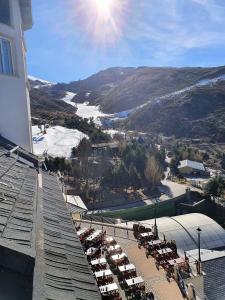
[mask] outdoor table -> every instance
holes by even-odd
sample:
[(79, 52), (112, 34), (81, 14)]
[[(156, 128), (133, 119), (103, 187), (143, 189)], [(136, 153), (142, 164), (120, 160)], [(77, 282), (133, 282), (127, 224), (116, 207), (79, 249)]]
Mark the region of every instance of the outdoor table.
[(142, 233), (141, 232), (140, 237), (144, 238), (147, 237), (152, 237), (154, 234), (151, 232), (144, 232), (146, 233)]
[(163, 242), (160, 240), (151, 240), (153, 241), (149, 241), (148, 244), (151, 246), (153, 246), (161, 244)]
[(179, 258), (169, 260), (168, 262), (171, 266), (183, 264), (185, 263), (184, 259), (183, 259), (179, 257)]
[(137, 277), (125, 280), (127, 285), (130, 287), (137, 285), (143, 284), (144, 282), (144, 281), (140, 275), (139, 277)]
[(105, 241), (106, 241), (107, 244), (111, 244), (111, 243), (115, 242), (115, 239), (112, 237), (107, 237)]
[(95, 277), (98, 278), (107, 277), (112, 275), (112, 273), (110, 269), (107, 269), (107, 270), (95, 272)]
[(120, 272), (122, 273), (126, 272), (135, 271), (136, 269), (136, 268), (133, 264), (129, 264), (127, 265), (123, 265), (118, 267)]
[(90, 247), (92, 248), (89, 248), (86, 252), (86, 254), (87, 256), (91, 256), (95, 254), (98, 250), (98, 248)]
[(109, 284), (104, 286), (100, 286), (99, 289), (102, 294), (114, 292), (112, 291), (118, 291), (118, 287), (116, 283), (111, 283), (113, 284)]
[(96, 238), (102, 234), (102, 230), (97, 230), (95, 231), (94, 232), (94, 233), (87, 237), (86, 241), (92, 241)]
[(104, 258), (99, 258), (101, 259), (96, 259), (91, 261), (91, 265), (94, 266), (99, 265), (103, 265), (107, 264), (106, 259)]
[(120, 254), (116, 254), (111, 256), (111, 257), (113, 261), (117, 261), (123, 259), (127, 257), (126, 253), (122, 253)]
[(172, 253), (174, 251), (172, 249), (167, 247), (167, 248), (157, 250), (158, 254), (163, 255), (168, 253)]
[(112, 252), (116, 250), (121, 250), (121, 246), (119, 244), (115, 244), (117, 245), (111, 246), (107, 249), (108, 252)]
[(84, 228), (80, 229), (78, 232), (77, 230), (77, 235), (80, 236), (86, 233), (89, 229), (87, 228)]

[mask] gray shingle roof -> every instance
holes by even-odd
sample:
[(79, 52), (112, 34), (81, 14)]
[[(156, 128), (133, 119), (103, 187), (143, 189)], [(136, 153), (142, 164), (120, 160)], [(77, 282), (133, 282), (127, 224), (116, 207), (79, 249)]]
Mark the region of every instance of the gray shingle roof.
[(203, 271), (207, 274), (204, 278), (204, 290), (206, 297), (207, 300), (220, 300), (225, 299), (225, 274), (224, 270), (225, 262), (225, 257), (220, 258), (207, 261), (203, 263)]
[[(26, 159), (22, 162), (18, 160), (19, 156), (15, 154), (8, 155), (8, 150), (15, 146), (7, 143), (4, 148), (5, 141), (0, 138), (0, 248), (12, 249), (17, 253), (19, 252), (35, 259), (34, 277), (33, 286), (33, 300), (73, 300), (77, 299), (84, 300), (91, 299), (96, 300), (101, 299), (97, 286), (79, 240), (75, 232), (75, 229), (59, 186), (57, 178), (47, 173), (42, 173), (42, 187), (39, 187), (37, 170), (25, 162), (29, 159), (29, 154), (23, 151), (23, 155)], [(35, 157), (31, 155), (29, 160), (34, 163)], [(22, 153), (21, 148), (19, 153)]]
[(182, 160), (184, 161), (180, 161), (180, 165), (178, 166), (179, 170), (180, 168), (189, 167), (193, 169), (201, 171), (205, 171), (205, 167), (204, 167), (203, 163), (198, 162), (189, 160)]
[(43, 206), (44, 252), (44, 257), (45, 265), (44, 269), (45, 279), (44, 288), (46, 291), (46, 299), (58, 300), (65, 299), (81, 299), (85, 300), (90, 299), (101, 299), (100, 295), (90, 268), (88, 264), (78, 237), (75, 233), (75, 229), (68, 211), (57, 181), (56, 177), (43, 173)]

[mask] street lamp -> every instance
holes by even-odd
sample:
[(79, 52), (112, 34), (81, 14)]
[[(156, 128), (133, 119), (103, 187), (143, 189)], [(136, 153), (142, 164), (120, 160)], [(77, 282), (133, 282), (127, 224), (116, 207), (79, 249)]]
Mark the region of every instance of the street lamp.
[(154, 231), (154, 236), (157, 237), (158, 237), (158, 230), (157, 226), (156, 213), (156, 204), (155, 202), (154, 211), (155, 218)]
[(200, 275), (201, 263), (201, 238), (200, 234), (201, 236), (201, 231), (202, 231), (200, 227), (199, 227), (195, 230), (197, 230), (198, 238), (198, 272)]

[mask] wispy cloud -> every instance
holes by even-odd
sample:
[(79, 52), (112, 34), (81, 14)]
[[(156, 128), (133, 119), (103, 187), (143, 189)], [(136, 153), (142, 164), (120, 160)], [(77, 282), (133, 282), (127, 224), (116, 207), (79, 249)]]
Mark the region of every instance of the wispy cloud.
[(141, 65), (145, 64), (154, 65), (176, 65), (177, 61), (189, 53), (195, 51), (209, 51), (213, 48), (219, 49), (225, 46), (225, 0), (111, 0), (117, 4), (106, 18), (102, 20), (92, 12), (94, 0), (33, 0), (35, 9), (35, 27), (38, 34), (44, 35), (43, 39), (45, 43), (34, 42), (36, 47), (40, 49), (47, 47), (48, 50), (58, 54), (62, 52), (66, 66), (78, 64), (84, 68), (94, 66), (104, 67), (108, 65), (125, 64)]

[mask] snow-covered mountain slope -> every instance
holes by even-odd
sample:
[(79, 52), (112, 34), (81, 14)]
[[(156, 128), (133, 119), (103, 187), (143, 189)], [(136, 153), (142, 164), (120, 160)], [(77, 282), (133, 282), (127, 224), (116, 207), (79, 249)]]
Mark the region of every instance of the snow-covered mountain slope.
[(49, 81), (44, 80), (30, 75), (29, 74), (28, 78), (31, 84), (31, 87), (34, 88), (46, 87), (50, 87), (56, 84)]
[(72, 147), (77, 147), (79, 143), (84, 137), (88, 138), (88, 136), (81, 132), (73, 129), (69, 129), (59, 126), (52, 127), (47, 129), (47, 133), (45, 134), (41, 133), (37, 125), (32, 127), (33, 143), (34, 153), (37, 155), (43, 155), (45, 152), (54, 157), (63, 157), (70, 158), (71, 154)]
[(154, 102), (160, 104), (160, 103), (162, 100), (171, 99), (172, 97), (181, 95), (189, 91), (191, 91), (199, 87), (203, 87), (212, 86), (218, 83), (219, 82), (225, 81), (225, 75), (222, 75), (217, 77), (209, 79), (205, 79), (200, 81), (195, 84), (174, 92), (166, 94), (162, 96), (153, 98), (145, 103), (134, 108), (130, 110), (121, 112), (114, 115), (116, 119), (117, 118), (126, 118), (130, 116), (132, 114), (136, 112), (140, 109), (141, 109)]
[(80, 117), (89, 119), (92, 118), (97, 125), (101, 125), (100, 117), (108, 116), (101, 111), (99, 106), (91, 105), (90, 106), (88, 102), (80, 103), (76, 103), (71, 100), (77, 95), (74, 93), (70, 92), (66, 92), (66, 96), (60, 99), (62, 100), (68, 104), (69, 104), (75, 107), (76, 109), (76, 115), (80, 116)]

